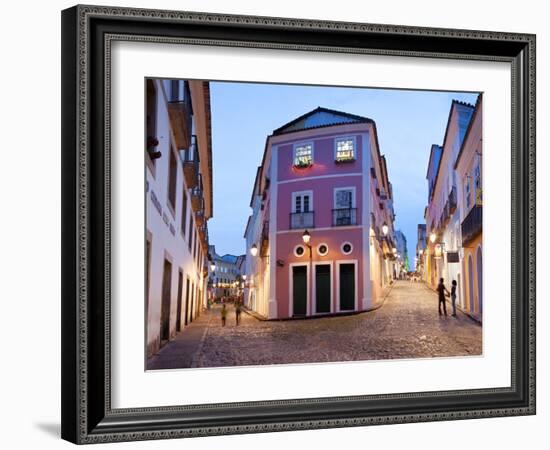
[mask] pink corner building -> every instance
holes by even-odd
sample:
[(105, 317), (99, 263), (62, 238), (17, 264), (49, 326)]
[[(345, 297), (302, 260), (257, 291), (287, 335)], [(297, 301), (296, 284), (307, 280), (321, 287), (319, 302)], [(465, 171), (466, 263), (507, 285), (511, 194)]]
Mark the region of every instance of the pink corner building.
[(245, 306), (268, 319), (298, 318), (367, 311), (380, 305), (388, 288), (399, 272), (399, 262), (395, 242), (393, 197), (385, 157), (380, 154), (375, 121), (368, 118), (319, 107), (274, 130), (267, 138), (261, 165), (258, 169), (250, 203), (252, 210), (245, 231), (247, 253), (245, 265), (246, 283), (244, 294)]

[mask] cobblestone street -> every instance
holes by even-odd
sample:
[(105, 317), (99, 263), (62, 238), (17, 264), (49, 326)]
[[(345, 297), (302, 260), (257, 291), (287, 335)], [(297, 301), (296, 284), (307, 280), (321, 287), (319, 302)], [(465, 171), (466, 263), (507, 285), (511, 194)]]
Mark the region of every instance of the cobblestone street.
[[(374, 311), (353, 315), (300, 320), (270, 321), (261, 321), (244, 312), (241, 317), (241, 324), (236, 327), (233, 307), (229, 306), (229, 313), (226, 327), (221, 327), (218, 307), (204, 314), (199, 321), (180, 334), (147, 363), (150, 369), (176, 367), (209, 367), (362, 360), (480, 355), (482, 351), (482, 327), (467, 316), (457, 310), (457, 317), (450, 316), (451, 308), (447, 305), (448, 316), (438, 316), (436, 294), (424, 284), (397, 280), (382, 307)], [(186, 340), (186, 334), (195, 342), (192, 346)], [(194, 356), (182, 354), (194, 350)]]

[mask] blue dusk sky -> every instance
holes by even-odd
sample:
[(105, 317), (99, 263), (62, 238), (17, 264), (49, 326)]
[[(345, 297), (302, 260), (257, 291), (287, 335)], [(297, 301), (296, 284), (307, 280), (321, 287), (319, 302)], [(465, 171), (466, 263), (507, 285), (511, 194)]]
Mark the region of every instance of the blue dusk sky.
[(396, 215), (395, 229), (399, 229), (406, 235), (410, 264), (414, 264), (417, 224), (424, 223), (423, 213), (427, 202), (427, 187), (426, 174), (431, 144), (442, 144), (451, 104), (454, 99), (475, 104), (478, 93), (445, 92), (387, 89), (328, 87), (226, 82), (211, 82), (212, 145), (213, 153), (213, 187), (214, 217), (208, 221), (210, 242), (215, 245), (217, 254), (245, 254), (244, 230), (251, 211), (249, 204), (257, 167), (261, 162), (266, 138), (272, 131), (299, 116), (320, 106), (368, 117), (376, 122), (381, 154), (386, 156), (389, 179), (393, 186), (394, 208)]

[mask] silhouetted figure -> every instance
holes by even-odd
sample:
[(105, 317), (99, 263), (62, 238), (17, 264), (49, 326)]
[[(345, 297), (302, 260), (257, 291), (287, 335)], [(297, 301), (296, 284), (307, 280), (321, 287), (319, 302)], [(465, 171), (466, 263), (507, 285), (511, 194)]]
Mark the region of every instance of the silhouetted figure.
[(237, 301), (236, 300), (235, 305), (236, 324), (238, 326), (240, 322), (241, 310), (242, 310), (241, 305), (239, 301)]
[(456, 317), (456, 297), (457, 297), (456, 293), (457, 285), (457, 281), (453, 279), (452, 284), (450, 296), (451, 298), (453, 313), (452, 311), (452, 316), (455, 317)]
[(441, 309), (441, 305), (443, 305), (443, 311), (445, 316), (447, 316), (445, 294), (449, 295), (449, 293), (444, 284), (444, 279), (442, 278), (441, 277), (439, 283), (437, 287), (438, 299), (438, 307), (439, 315), (441, 315), (442, 314)]
[(227, 311), (227, 309), (225, 303), (224, 303), (221, 310), (221, 316), (222, 326), (224, 327), (226, 323)]

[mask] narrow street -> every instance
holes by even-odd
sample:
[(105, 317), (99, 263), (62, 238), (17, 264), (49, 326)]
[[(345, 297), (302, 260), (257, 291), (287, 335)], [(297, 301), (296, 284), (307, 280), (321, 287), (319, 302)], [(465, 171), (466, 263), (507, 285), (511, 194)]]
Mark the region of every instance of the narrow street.
[(406, 281), (396, 281), (383, 306), (375, 311), (353, 315), (301, 320), (261, 321), (243, 312), (240, 325), (236, 327), (233, 306), (230, 305), (226, 328), (221, 326), (219, 305), (204, 314), (148, 361), (148, 369), (184, 367), (209, 367), (365, 360), (481, 355), (482, 351), (482, 327), (460, 311), (452, 318), (450, 304), (446, 303), (448, 316), (439, 316), (436, 294), (424, 284)]

